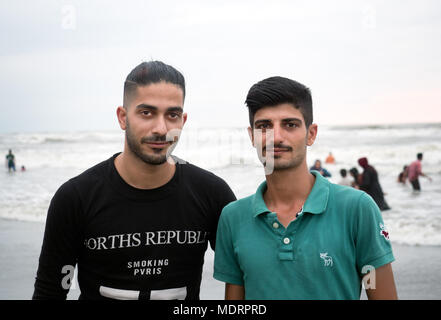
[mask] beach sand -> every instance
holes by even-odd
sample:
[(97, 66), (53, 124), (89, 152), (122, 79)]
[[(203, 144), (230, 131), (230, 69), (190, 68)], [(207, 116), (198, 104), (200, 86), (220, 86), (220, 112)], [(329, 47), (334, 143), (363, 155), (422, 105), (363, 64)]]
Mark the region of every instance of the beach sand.
[[(36, 222), (28, 222), (0, 219), (0, 300), (27, 300), (32, 298), (34, 281), (41, 247), (44, 229), (44, 223)], [(405, 246), (392, 243), (396, 261), (392, 263), (399, 299), (441, 299), (441, 279), (438, 274), (441, 270), (441, 247), (429, 246)], [(209, 249), (206, 255), (200, 299), (223, 299), (224, 289), (224, 284), (212, 278), (213, 262), (213, 252)], [(68, 299), (77, 299), (79, 295), (79, 290), (77, 285), (68, 295)], [(364, 292), (361, 299), (366, 299)]]

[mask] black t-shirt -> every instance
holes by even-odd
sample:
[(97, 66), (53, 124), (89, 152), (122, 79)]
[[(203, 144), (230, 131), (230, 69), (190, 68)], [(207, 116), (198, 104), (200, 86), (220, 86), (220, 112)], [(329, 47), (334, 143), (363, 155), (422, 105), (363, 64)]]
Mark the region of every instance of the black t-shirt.
[(74, 265), (78, 265), (78, 281), (81, 292), (80, 299), (99, 299), (106, 298), (129, 299), (199, 299), (199, 294), (203, 261), (208, 241), (214, 250), (218, 218), (224, 206), (235, 199), (233, 192), (222, 179), (207, 171), (188, 163), (184, 164), (177, 162), (175, 174), (169, 182), (158, 188), (147, 190), (137, 189), (127, 184), (118, 173), (114, 164), (115, 156), (93, 167), (62, 185), (53, 197), (49, 208), (33, 298), (58, 298), (65, 299), (72, 279)]

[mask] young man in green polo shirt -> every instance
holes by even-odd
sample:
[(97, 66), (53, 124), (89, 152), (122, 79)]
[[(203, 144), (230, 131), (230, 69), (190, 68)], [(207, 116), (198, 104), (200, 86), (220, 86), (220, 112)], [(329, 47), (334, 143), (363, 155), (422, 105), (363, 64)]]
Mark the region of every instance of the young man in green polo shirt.
[(224, 208), (219, 223), (216, 243), (214, 277), (226, 283), (225, 299), (360, 299), (362, 278), (369, 279), (366, 283), (366, 292), (369, 299), (397, 299), (391, 263), (394, 259), (388, 233), (384, 225), (379, 209), (371, 197), (362, 191), (330, 183), (317, 172), (308, 170), (306, 159), (307, 146), (314, 144), (317, 133), (317, 125), (312, 123), (312, 101), (309, 89), (296, 81), (280, 77), (272, 77), (259, 82), (250, 89), (246, 102), (249, 109), (250, 125), (249, 134), (265, 169), (266, 180), (258, 188), (256, 194), (231, 203)]

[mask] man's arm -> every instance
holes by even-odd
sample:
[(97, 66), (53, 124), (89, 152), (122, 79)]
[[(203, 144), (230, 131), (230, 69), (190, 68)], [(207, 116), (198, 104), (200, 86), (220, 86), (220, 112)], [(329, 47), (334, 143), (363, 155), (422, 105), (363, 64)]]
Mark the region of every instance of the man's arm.
[[(390, 263), (375, 269), (375, 288), (370, 289), (366, 289), (366, 293), (369, 300), (397, 300), (398, 298), (391, 265)], [(365, 282), (365, 286), (368, 287), (368, 286)]]
[(422, 172), (420, 172), (420, 175), (426, 178), (431, 182), (432, 180), (432, 178)]
[(245, 291), (243, 286), (234, 284), (226, 283), (225, 288), (225, 300), (244, 300), (245, 296)]
[(393, 255), (391, 243), (390, 242), (389, 233), (386, 228), (379, 209), (372, 198), (364, 192), (360, 198), (357, 217), (356, 236), (354, 240), (356, 244), (356, 254), (357, 268), (360, 274), (365, 274), (366, 267), (369, 267), (370, 272), (363, 277), (367, 295), (369, 299), (397, 299), (397, 295), (392, 271), (391, 264), (395, 259)]
[(33, 299), (66, 299), (68, 291), (73, 279), (73, 274), (82, 241), (81, 240), (78, 213), (79, 201), (75, 200), (73, 189), (69, 182), (60, 187), (54, 196), (49, 207), (46, 223), (43, 241), (34, 288)]

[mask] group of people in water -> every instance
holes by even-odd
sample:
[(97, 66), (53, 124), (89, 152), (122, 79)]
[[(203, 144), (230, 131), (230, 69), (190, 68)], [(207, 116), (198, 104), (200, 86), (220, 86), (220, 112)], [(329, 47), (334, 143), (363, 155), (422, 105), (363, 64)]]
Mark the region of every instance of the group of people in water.
[[(367, 157), (358, 159), (358, 164), (363, 168), (363, 172), (359, 173), (358, 169), (354, 167), (349, 170), (349, 174), (353, 177), (352, 181), (348, 176), (348, 172), (345, 168), (340, 170), (341, 179), (338, 184), (349, 186), (365, 191), (367, 193), (371, 196), (382, 211), (391, 209), (384, 198), (384, 194), (378, 179), (378, 174), (374, 167), (369, 164)], [(332, 176), (329, 171), (322, 167), (321, 162), (318, 158), (310, 169), (311, 170), (315, 170), (321, 173), (321, 175), (328, 178)], [(324, 161), (329, 164), (335, 164), (335, 159), (331, 152)]]
[[(349, 171), (345, 169), (341, 169), (340, 172), (341, 178), (338, 184), (348, 186), (365, 191), (367, 193), (372, 197), (382, 211), (391, 209), (384, 198), (385, 193), (383, 191), (378, 178), (378, 174), (375, 168), (369, 164), (367, 157), (358, 158), (358, 164), (364, 169), (361, 174), (356, 167), (352, 167)], [(433, 180), (423, 172), (421, 162), (423, 158), (423, 153), (417, 153), (417, 160), (408, 165), (405, 165), (402, 172), (398, 175), (398, 182), (404, 184), (405, 184), (408, 179), (414, 191), (420, 191), (421, 189), (419, 181), (419, 176), (427, 177), (431, 182)], [(318, 171), (325, 177), (331, 177), (332, 175), (329, 171), (322, 167), (321, 162), (318, 158), (310, 169)], [(329, 164), (335, 164), (335, 159), (330, 152), (325, 162)], [(348, 176), (348, 172), (352, 178), (352, 179)]]

